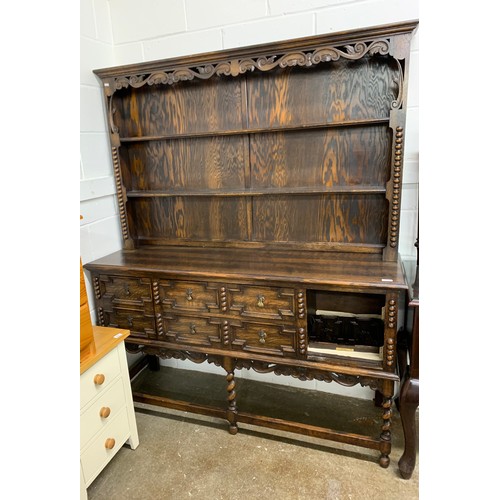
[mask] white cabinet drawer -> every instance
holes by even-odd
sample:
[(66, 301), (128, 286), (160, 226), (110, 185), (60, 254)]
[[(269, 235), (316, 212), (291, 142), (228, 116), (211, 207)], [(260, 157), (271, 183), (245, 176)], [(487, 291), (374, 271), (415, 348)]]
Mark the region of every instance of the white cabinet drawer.
[(121, 409), (125, 406), (126, 402), (122, 377), (118, 377), (108, 388), (105, 392), (102, 393), (94, 403), (81, 414), (80, 423), (80, 447), (82, 448), (99, 432), (110, 422), (111, 422)]
[[(96, 437), (85, 451), (81, 455), (81, 464), (86, 484), (89, 485), (118, 451), (130, 436), (130, 430), (126, 408), (123, 408), (119, 413)], [(115, 443), (112, 449), (107, 449), (105, 445), (108, 439), (114, 439)]]
[[(110, 351), (110, 352), (80, 376), (80, 408), (82, 408), (94, 398), (98, 394), (103, 393), (120, 372), (120, 364), (117, 349)], [(103, 377), (104, 379), (101, 384), (98, 383)]]

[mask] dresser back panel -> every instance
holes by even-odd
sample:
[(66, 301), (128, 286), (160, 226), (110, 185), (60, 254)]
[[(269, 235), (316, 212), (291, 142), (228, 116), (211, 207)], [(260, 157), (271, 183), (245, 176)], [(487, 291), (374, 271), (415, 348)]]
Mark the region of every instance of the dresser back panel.
[(397, 96), (397, 67), (390, 58), (377, 58), (365, 57), (356, 61), (339, 61), (321, 64), (307, 68), (294, 67), (276, 70), (268, 73), (252, 73), (247, 76), (248, 102), (248, 119), (250, 128), (258, 128), (340, 122), (347, 120), (358, 120), (372, 118), (388, 118), (392, 102)]
[(139, 88), (128, 88), (123, 90), (116, 97), (119, 102), (117, 106), (114, 121), (119, 130), (122, 137), (139, 137), (159, 135), (172, 135), (242, 129), (242, 102), (241, 85), (239, 79), (227, 78), (212, 78), (206, 81), (194, 80), (187, 82), (179, 82), (172, 85), (149, 85)]
[(122, 230), (127, 250), (148, 244), (232, 247), (270, 247), (379, 255), (382, 260), (396, 261), (398, 248), (406, 98), (410, 25), (394, 25), (357, 33), (320, 36), (96, 71), (104, 83)]

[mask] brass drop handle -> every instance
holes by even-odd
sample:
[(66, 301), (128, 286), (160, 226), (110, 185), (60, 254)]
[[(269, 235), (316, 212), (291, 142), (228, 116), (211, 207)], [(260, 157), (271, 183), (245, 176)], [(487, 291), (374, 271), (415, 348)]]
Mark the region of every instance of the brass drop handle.
[(131, 316), (127, 316), (127, 319), (129, 327), (131, 327), (132, 329), (133, 323), (133, 319), (135, 319)]
[(105, 379), (105, 375), (103, 374), (96, 374), (94, 378), (94, 384), (97, 385), (101, 385), (104, 383)]
[(186, 297), (187, 301), (192, 301), (193, 299), (193, 290), (189, 288), (189, 289), (186, 290)]
[(262, 344), (264, 344), (266, 341), (267, 334), (266, 333), (264, 330), (260, 330), (258, 333), (259, 337), (259, 342)]
[(128, 297), (130, 294), (129, 285), (127, 284), (125, 284), (125, 292)]
[(266, 307), (264, 306), (265, 296), (259, 294), (257, 297), (257, 307), (262, 308)]
[(190, 326), (190, 333), (192, 334), (196, 334), (196, 325), (193, 323), (191, 323)]
[(111, 411), (112, 410), (108, 407), (102, 407), (100, 410), (99, 414), (101, 418), (106, 418), (110, 415)]
[(106, 449), (111, 450), (115, 445), (115, 439), (113, 438), (107, 438), (105, 442), (105, 447)]

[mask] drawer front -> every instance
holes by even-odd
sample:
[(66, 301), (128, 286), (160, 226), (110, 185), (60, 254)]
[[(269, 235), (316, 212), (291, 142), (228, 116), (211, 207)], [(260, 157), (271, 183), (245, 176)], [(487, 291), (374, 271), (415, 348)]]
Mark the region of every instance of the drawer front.
[(146, 338), (156, 338), (155, 325), (155, 319), (153, 314), (149, 314), (141, 310), (137, 310), (124, 308), (120, 308), (116, 307), (109, 311), (104, 310), (98, 313), (101, 315), (103, 326), (106, 326), (130, 330), (132, 336)]
[(105, 392), (110, 385), (120, 373), (120, 364), (117, 350), (114, 349), (97, 362), (80, 376), (80, 407), (82, 408), (92, 400), (97, 395)]
[(152, 284), (149, 278), (126, 277), (102, 274), (93, 277), (94, 288), (96, 299), (98, 321), (99, 325), (131, 330), (131, 335), (136, 337), (155, 338), (155, 331), (156, 327), (154, 315)]
[[(128, 418), (125, 407), (119, 413), (96, 437), (92, 442), (89, 447), (85, 449), (81, 455), (81, 461), (82, 469), (86, 484), (89, 485), (119, 450), (130, 436), (130, 432)], [(110, 449), (106, 448), (106, 441), (109, 439), (114, 439), (114, 446)]]
[(174, 281), (161, 280), (159, 283), (159, 293), (162, 312), (201, 313), (213, 312), (219, 310), (219, 286), (216, 284), (212, 284), (204, 282)]
[(119, 412), (124, 407), (126, 403), (122, 377), (118, 377), (109, 387), (106, 391), (102, 393), (94, 403), (81, 414), (80, 419), (80, 447), (83, 448), (92, 438), (95, 435), (108, 425)]
[(163, 328), (166, 329), (166, 337), (168, 341), (186, 345), (207, 346), (220, 346), (221, 340), (221, 319), (203, 318), (192, 316), (176, 316), (174, 315), (168, 318), (163, 317)]
[(296, 352), (296, 330), (292, 327), (289, 328), (282, 325), (243, 323), (241, 328), (234, 328), (234, 338), (231, 345), (233, 350), (239, 349), (255, 353), (294, 357)]
[(103, 300), (109, 301), (116, 305), (128, 306), (133, 308), (142, 307), (152, 303), (152, 293), (151, 280), (147, 278), (126, 277), (107, 275), (100, 275), (99, 279), (100, 283), (100, 294)]
[(229, 310), (232, 314), (236, 314), (243, 317), (261, 319), (268, 319), (284, 321), (295, 321), (295, 300), (294, 289), (284, 288), (249, 286), (242, 285), (238, 286), (228, 285)]

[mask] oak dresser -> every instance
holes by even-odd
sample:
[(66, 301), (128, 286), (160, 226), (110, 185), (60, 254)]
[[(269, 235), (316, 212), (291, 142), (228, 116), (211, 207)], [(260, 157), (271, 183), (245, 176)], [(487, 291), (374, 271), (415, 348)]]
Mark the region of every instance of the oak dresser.
[[(410, 41), (418, 23), (410, 22), (98, 70), (94, 71), (102, 81), (123, 240), (123, 250), (84, 265), (91, 276), (99, 325), (130, 329), (126, 349), (159, 357), (214, 363), (226, 370), (227, 407), (221, 409), (136, 394), (133, 399), (227, 418), (231, 434), (244, 422), (323, 438), (378, 450), (383, 468), (390, 464), (392, 404), (398, 380), (396, 346), (407, 287), (398, 253)], [(376, 390), (381, 399), (381, 430), (378, 436), (362, 436), (238, 411), (237, 370), (243, 369), (339, 383), (346, 386), (363, 385)]]

